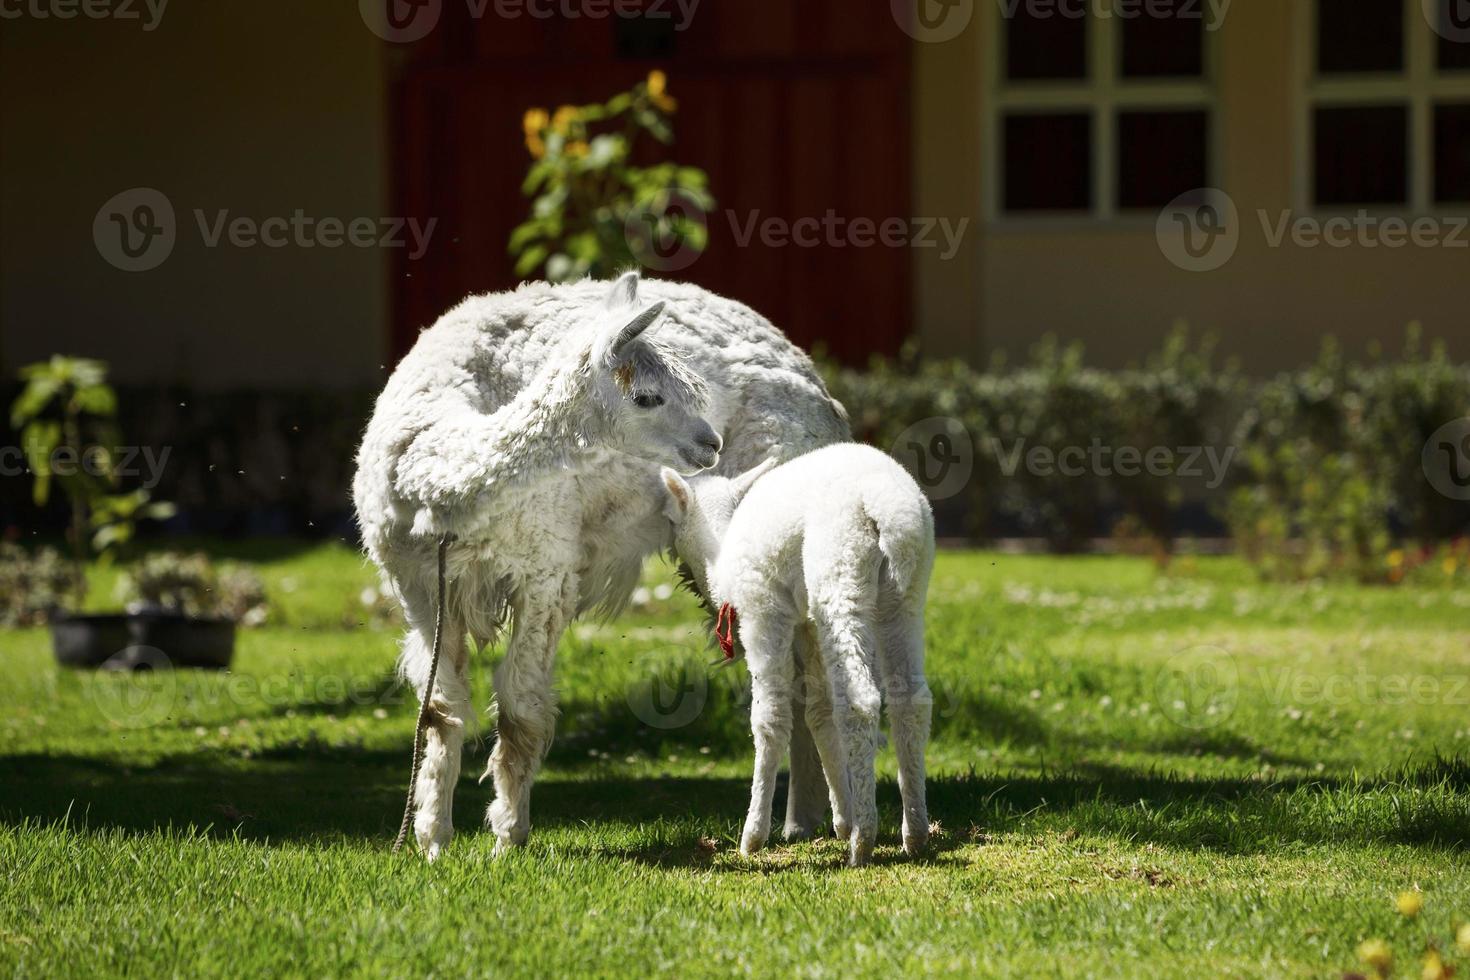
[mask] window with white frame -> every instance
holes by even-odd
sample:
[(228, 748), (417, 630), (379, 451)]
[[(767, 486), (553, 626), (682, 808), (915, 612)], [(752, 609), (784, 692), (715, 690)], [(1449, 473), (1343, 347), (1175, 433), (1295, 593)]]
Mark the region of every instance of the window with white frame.
[[(1078, 0), (1000, 4), (995, 56), (989, 143), (992, 211), (1003, 218), (1067, 214), (1105, 219), (1132, 212), (1153, 212), (1186, 192), (1211, 185), (1215, 168), (1215, 93), (1212, 81), (1213, 45), (1202, 16), (1190, 16), (1207, 5), (1140, 5), (1099, 16), (1100, 6)], [(1146, 12), (1170, 7), (1166, 17)]]
[(1438, 4), (1442, 22), (1435, 23), (1434, 5), (1418, 0), (1307, 0), (1311, 24), (1301, 35), (1309, 47), (1309, 72), (1302, 130), (1307, 143), (1301, 156), (1307, 170), (1301, 195), (1309, 205), (1322, 210), (1378, 208), (1427, 212), (1470, 204), (1470, 34), (1451, 20), (1458, 0)]

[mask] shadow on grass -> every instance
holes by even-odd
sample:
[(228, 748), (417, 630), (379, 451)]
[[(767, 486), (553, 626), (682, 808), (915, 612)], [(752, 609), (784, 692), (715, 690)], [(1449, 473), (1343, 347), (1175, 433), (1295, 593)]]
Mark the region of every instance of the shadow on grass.
[[(936, 860), (950, 847), (1000, 834), (1038, 834), (1062, 831), (1227, 853), (1257, 853), (1295, 844), (1406, 844), (1456, 851), (1470, 848), (1470, 762), (1443, 759), (1400, 775), (1372, 780), (1296, 780), (1267, 783), (1251, 779), (1198, 779), (1106, 766), (1086, 766), (1055, 774), (1003, 776), (975, 774), (930, 780), (930, 813), (947, 831), (936, 844)], [(387, 848), (401, 812), (409, 753), (303, 744), (244, 759), (217, 755), (174, 756), (144, 768), (76, 756), (13, 755), (0, 757), (0, 823), (70, 820), (73, 824), (136, 833), (191, 825), (213, 836), (265, 841), (377, 841)], [(588, 844), (587, 851), (657, 865), (699, 863), (701, 836), (729, 837), (746, 811), (748, 785), (742, 778), (637, 777), (553, 771), (538, 782), (533, 795), (534, 823), (541, 828), (591, 826), (657, 829), (629, 850)], [(491, 788), (477, 785), (468, 767), (457, 794), (455, 821), (461, 831), (479, 832)], [(889, 780), (879, 787), (885, 842), (892, 844), (900, 818), (897, 787)]]

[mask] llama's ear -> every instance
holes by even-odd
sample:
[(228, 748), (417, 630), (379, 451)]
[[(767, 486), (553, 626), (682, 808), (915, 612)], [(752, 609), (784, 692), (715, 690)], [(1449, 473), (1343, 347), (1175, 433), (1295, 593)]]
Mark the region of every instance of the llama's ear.
[(618, 361), (626, 352), (629, 345), (657, 321), (664, 311), (665, 305), (662, 300), (644, 309), (616, 331), (611, 341), (606, 348), (606, 359), (609, 363)]
[(665, 515), (676, 524), (681, 522), (688, 513), (692, 494), (692, 490), (682, 476), (672, 469), (664, 466), (659, 474), (667, 491), (667, 498), (664, 509)]
[(640, 273), (635, 270), (624, 273), (615, 281), (606, 298), (605, 304), (608, 309), (617, 309), (634, 305), (637, 300), (637, 292), (640, 280)]
[(742, 474), (731, 482), (731, 488), (736, 504), (740, 502), (759, 478), (777, 466), (779, 461), (774, 458), (769, 458), (758, 465)]

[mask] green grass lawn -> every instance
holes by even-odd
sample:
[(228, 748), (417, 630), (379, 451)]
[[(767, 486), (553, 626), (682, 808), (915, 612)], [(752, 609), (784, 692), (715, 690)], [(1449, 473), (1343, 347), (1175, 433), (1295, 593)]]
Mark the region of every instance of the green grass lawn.
[[(712, 669), (702, 620), (689, 596), (655, 590), (649, 602), (611, 624), (579, 623), (562, 646), (560, 735), (534, 793), (531, 844), (499, 859), (481, 822), (491, 788), (477, 784), (493, 729), (488, 720), (471, 746), (455, 808), (459, 836), (439, 864), (387, 852), (402, 806), (416, 704), (394, 681), (395, 632), (367, 625), (360, 596), (374, 578), (352, 551), (279, 545), (251, 549), (277, 604), (271, 625), (242, 634), (232, 672), (106, 676), (57, 670), (44, 631), (0, 632), (0, 970), (13, 975), (657, 974), (682, 976), (747, 971), (770, 975), (1335, 976), (1358, 968), (1358, 943), (1379, 937), (1393, 946), (1399, 975), (1416, 977), (1430, 943), (1468, 975), (1470, 959), (1450, 938), (1470, 913), (1470, 595), (1453, 591), (1260, 586), (1232, 559), (1200, 559), (1163, 576), (1146, 560), (943, 554), (935, 572), (929, 624), (929, 675), (937, 697), (929, 801), (940, 829), (928, 860), (901, 857), (891, 756), (881, 758), (884, 828), (874, 866), (848, 871), (836, 840), (776, 846), (752, 860), (736, 853), (750, 767), (743, 667)], [(486, 706), (496, 651), (484, 651), (474, 666), (478, 702)], [(1395, 908), (1397, 894), (1422, 889), (1423, 912), (1410, 919)], [(94, 604), (109, 593), (99, 572)]]

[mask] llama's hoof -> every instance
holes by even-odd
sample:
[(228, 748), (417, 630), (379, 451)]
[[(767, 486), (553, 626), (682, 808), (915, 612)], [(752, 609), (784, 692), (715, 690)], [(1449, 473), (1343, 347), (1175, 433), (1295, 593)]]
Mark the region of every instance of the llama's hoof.
[(808, 827), (800, 824), (792, 823), (788, 823), (783, 830), (783, 836), (785, 841), (790, 842), (796, 842), (810, 840), (814, 835), (814, 831)]
[(850, 823), (844, 819), (839, 818), (834, 820), (834, 834), (837, 840), (846, 840), (850, 838), (852, 833)]
[(428, 862), (432, 863), (440, 857), (452, 838), (453, 832), (452, 826), (441, 824), (435, 824), (425, 829), (415, 828), (415, 838), (421, 853)]
[(922, 857), (927, 848), (929, 837), (927, 830), (913, 834), (905, 834), (903, 840), (903, 847), (905, 854), (912, 858)]
[(869, 863), (873, 853), (875, 841), (872, 836), (865, 836), (858, 832), (854, 832), (850, 839), (849, 856), (848, 863), (850, 867), (860, 867)]
[(497, 798), (490, 804), (487, 814), (487, 822), (497, 838), (494, 854), (500, 854), (511, 848), (521, 846), (526, 842), (529, 832), (529, 820), (522, 816), (516, 808)]
[(747, 828), (742, 834), (740, 848), (741, 854), (746, 857), (751, 857), (765, 846), (770, 833), (760, 831), (759, 829)]

